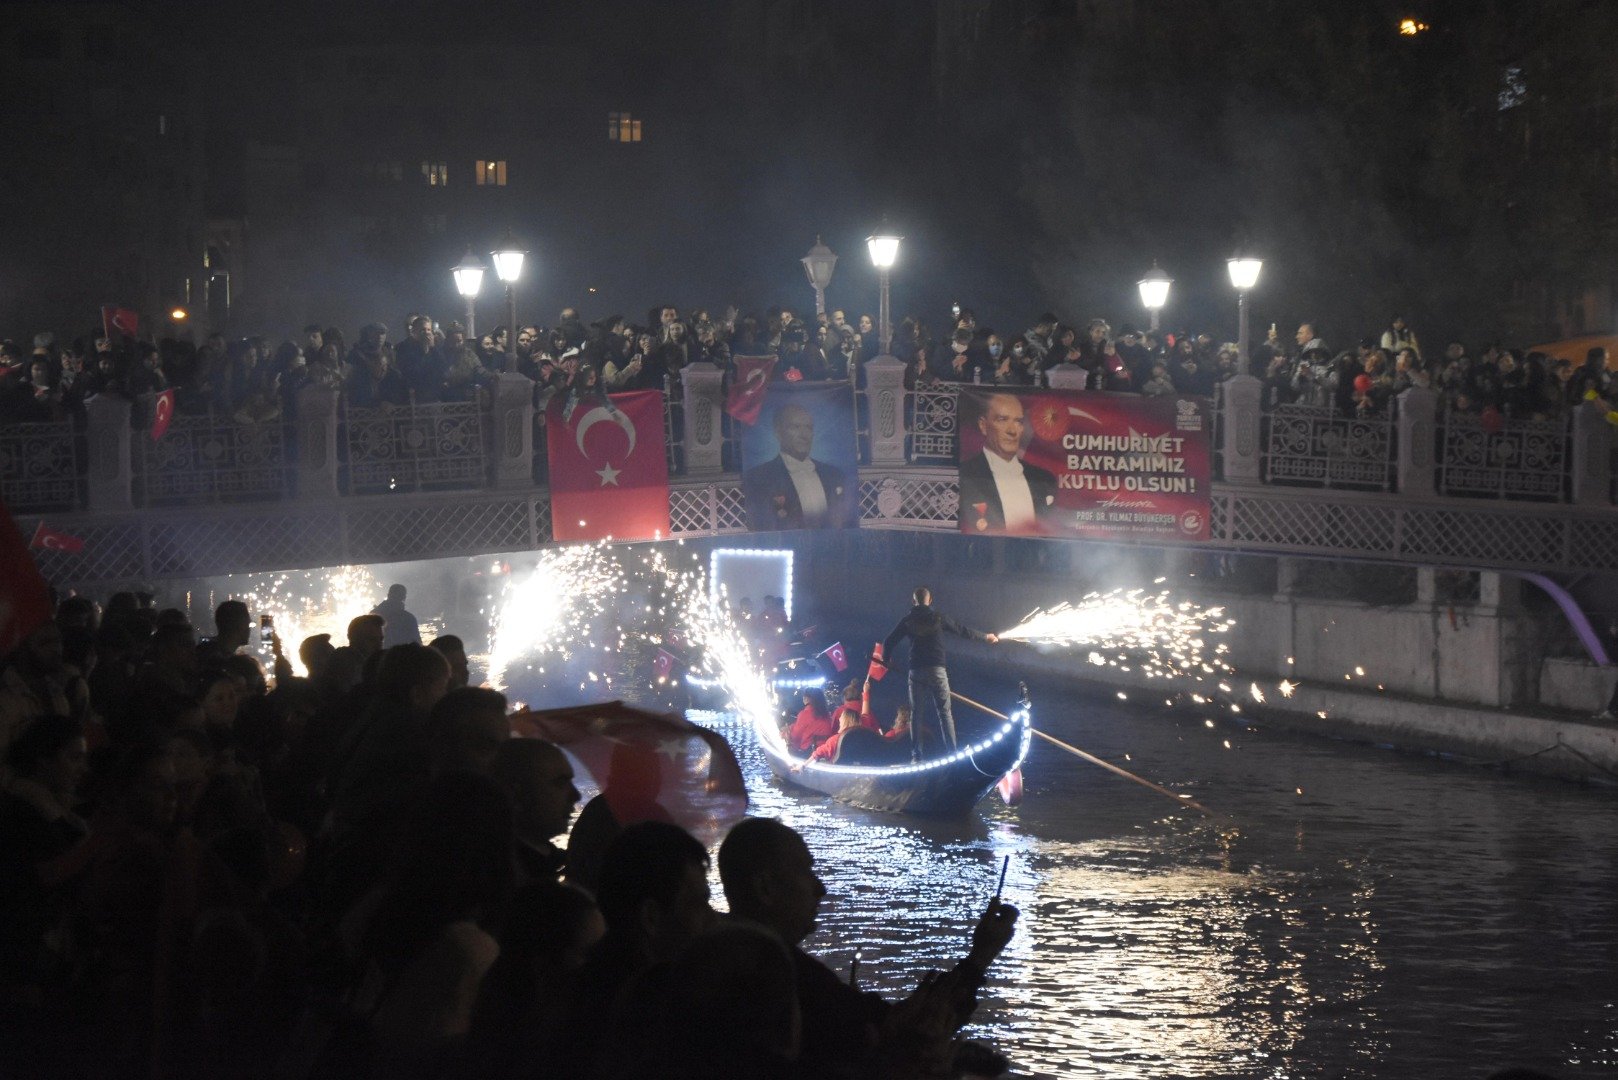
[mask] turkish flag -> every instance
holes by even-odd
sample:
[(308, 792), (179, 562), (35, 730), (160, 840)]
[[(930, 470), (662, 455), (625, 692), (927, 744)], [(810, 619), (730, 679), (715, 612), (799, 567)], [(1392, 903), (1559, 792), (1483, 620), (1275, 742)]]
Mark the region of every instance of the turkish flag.
[(748, 425), (754, 425), (759, 417), (768, 383), (778, 357), (770, 356), (737, 356), (733, 358), (734, 372), (724, 411), (734, 418)]
[(159, 441), (169, 428), (174, 412), (174, 389), (167, 389), (156, 395), (154, 403), (153, 418), (150, 435), (153, 442)]
[(107, 338), (112, 339), (118, 334), (132, 338), (137, 337), (139, 318), (136, 311), (112, 305), (105, 305), (101, 308), (104, 333)]
[(848, 663), (846, 652), (841, 642), (837, 642), (822, 652), (830, 661), (838, 673), (847, 669)]
[(867, 677), (873, 681), (879, 681), (884, 677), (888, 670), (887, 666), (883, 663), (883, 643), (877, 643), (874, 648), (868, 671)]
[(0, 577), (0, 656), (4, 656), (18, 645), (35, 629), (51, 617), (51, 603), (50, 590), (29, 553), (27, 544), (8, 510), (0, 502), (0, 564), (8, 568)]
[(551, 710), (522, 710), (511, 717), (511, 727), (517, 734), (547, 739), (572, 754), (596, 782), (621, 827), (647, 820), (672, 821), (704, 840), (715, 840), (746, 813), (749, 798), (736, 754), (722, 736), (674, 714), (658, 713), (613, 701)]
[(85, 544), (84, 539), (50, 528), (42, 520), (37, 526), (30, 542), (30, 548), (61, 551), (65, 553), (77, 553), (83, 550)]
[(665, 448), (662, 392), (653, 390), (610, 395), (608, 404), (581, 402), (565, 419), (559, 394), (547, 409), (547, 443), (549, 459), (553, 538), (560, 541), (611, 539), (622, 540), (649, 540), (667, 538), (670, 532), (668, 476)]
[(667, 679), (671, 674), (676, 661), (676, 656), (664, 649), (659, 648), (653, 663), (653, 670), (659, 678)]

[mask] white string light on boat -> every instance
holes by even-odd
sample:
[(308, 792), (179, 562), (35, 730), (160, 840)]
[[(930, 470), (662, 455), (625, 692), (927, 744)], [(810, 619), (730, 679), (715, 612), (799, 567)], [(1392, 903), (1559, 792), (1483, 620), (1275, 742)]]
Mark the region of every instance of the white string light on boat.
[(804, 771), (814, 771), (837, 775), (896, 775), (922, 773), (946, 767), (986, 751), (1010, 737), (1019, 737), (1020, 743), (1015, 761), (1003, 770), (1002, 774), (1019, 768), (1026, 758), (1032, 739), (1031, 717), (1028, 708), (1019, 708), (1010, 714), (1009, 720), (983, 739), (958, 750), (952, 754), (916, 763), (890, 766), (852, 766), (801, 760), (788, 756), (778, 734), (770, 745), (776, 756), (797, 765), (801, 764)]

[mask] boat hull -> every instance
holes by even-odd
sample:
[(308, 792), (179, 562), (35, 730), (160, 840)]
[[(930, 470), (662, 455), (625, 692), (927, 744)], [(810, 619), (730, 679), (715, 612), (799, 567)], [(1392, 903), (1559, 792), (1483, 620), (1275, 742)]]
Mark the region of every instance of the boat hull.
[(969, 812), (1004, 775), (1020, 765), (1027, 752), (1030, 724), (1024, 712), (1009, 720), (949, 757), (912, 764), (861, 767), (807, 763), (787, 755), (779, 745), (769, 741), (761, 744), (771, 771), (788, 785), (825, 795), (844, 803), (865, 809), (935, 816), (961, 816)]

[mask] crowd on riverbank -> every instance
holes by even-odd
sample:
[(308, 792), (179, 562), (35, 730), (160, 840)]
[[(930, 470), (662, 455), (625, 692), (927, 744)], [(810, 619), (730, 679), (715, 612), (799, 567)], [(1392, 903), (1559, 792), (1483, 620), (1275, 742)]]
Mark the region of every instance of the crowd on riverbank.
[(240, 600), (218, 606), (213, 636), (200, 639), (184, 613), (133, 594), (66, 598), (0, 665), (0, 1032), (8, 1074), (36, 1077), (894, 1077), (1000, 1073), (1005, 1059), (959, 1037), (991, 963), (1011, 938), (1018, 912), (991, 902), (959, 963), (896, 1003), (857, 989), (801, 949), (826, 892), (804, 840), (783, 823), (757, 817), (733, 826), (716, 853), (729, 916), (709, 907), (707, 848), (650, 807), (634, 813), (595, 798), (573, 822), (579, 796), (569, 758), (547, 741), (513, 736), (504, 695), (469, 683), (465, 647), (451, 635), (421, 645), (399, 590), (374, 612), (355, 616), (340, 647), (322, 634), (299, 643), (300, 676), (276, 643), (269, 674), (248, 648), (254, 617)]
[[(174, 339), (148, 342), (102, 332), (63, 342), (50, 332), (34, 336), (31, 351), (10, 340), (0, 342), (0, 419), (18, 422), (80, 416), (84, 401), (97, 393), (133, 397), (172, 389), (178, 412), (228, 417), (246, 424), (292, 416), (300, 389), (311, 385), (339, 390), (348, 405), (359, 408), (478, 400), (501, 372), (514, 371), (534, 381), (536, 399), (647, 389), (677, 393), (681, 372), (692, 363), (712, 363), (728, 371), (735, 356), (776, 356), (771, 378), (810, 381), (855, 379), (880, 349), (879, 334), (869, 313), (851, 320), (839, 309), (809, 320), (783, 307), (744, 317), (733, 306), (720, 313), (662, 305), (637, 324), (616, 314), (586, 324), (577, 309), (564, 308), (554, 326), (501, 327), (474, 339), (461, 324), (408, 313), (398, 339), (381, 322), (363, 326), (352, 343), (342, 330), (310, 324), (295, 341), (211, 334), (200, 346)], [(1441, 351), (1425, 349), (1402, 317), (1395, 315), (1386, 327), (1346, 349), (1331, 349), (1310, 323), (1301, 324), (1290, 344), (1271, 326), (1267, 338), (1252, 348), (1247, 372), (1265, 381), (1265, 407), (1302, 404), (1348, 416), (1385, 416), (1397, 395), (1414, 386), (1436, 390), (1449, 411), (1524, 420), (1549, 420), (1592, 398), (1609, 399), (1606, 350), (1592, 348), (1583, 364), (1492, 343), (1477, 348), (1452, 340)], [(978, 322), (972, 311), (956, 307), (941, 321), (908, 316), (895, 329), (890, 352), (906, 364), (906, 387), (924, 389), (958, 383), (1035, 386), (1054, 368), (1082, 369), (1085, 387), (1113, 392), (1212, 395), (1217, 384), (1243, 371), (1237, 346), (1204, 333), (1159, 333), (1095, 318), (1082, 326), (1044, 313), (1024, 332), (1002, 334)]]

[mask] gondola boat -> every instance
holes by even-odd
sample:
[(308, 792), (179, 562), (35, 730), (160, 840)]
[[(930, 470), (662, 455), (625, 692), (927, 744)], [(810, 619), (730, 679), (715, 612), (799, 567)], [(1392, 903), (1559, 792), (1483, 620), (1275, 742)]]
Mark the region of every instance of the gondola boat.
[[(912, 763), (908, 759), (890, 764), (854, 764), (810, 762), (790, 755), (776, 732), (759, 732), (759, 744), (773, 773), (786, 784), (814, 791), (850, 805), (871, 810), (938, 816), (959, 816), (967, 813), (1004, 778), (1020, 769), (1031, 739), (1030, 711), (1024, 701), (1005, 719), (986, 729), (974, 728), (971, 737), (963, 736), (958, 750)], [(907, 745), (894, 749), (907, 754)]]

